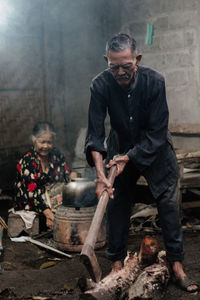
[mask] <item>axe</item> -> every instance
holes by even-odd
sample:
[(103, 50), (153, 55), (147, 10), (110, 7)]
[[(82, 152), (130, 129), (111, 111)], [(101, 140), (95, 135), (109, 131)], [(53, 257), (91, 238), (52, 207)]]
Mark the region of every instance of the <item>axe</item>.
[[(95, 254), (94, 249), (98, 234), (102, 221), (106, 208), (109, 198), (108, 191), (104, 190), (98, 202), (96, 210), (89, 229), (87, 236), (80, 255), (80, 259), (87, 269), (93, 281), (98, 282), (101, 280), (102, 271), (98, 263), (97, 258)], [(110, 183), (112, 187), (113, 185), (117, 171), (117, 167), (118, 166), (114, 165), (110, 168), (108, 176), (108, 180)]]

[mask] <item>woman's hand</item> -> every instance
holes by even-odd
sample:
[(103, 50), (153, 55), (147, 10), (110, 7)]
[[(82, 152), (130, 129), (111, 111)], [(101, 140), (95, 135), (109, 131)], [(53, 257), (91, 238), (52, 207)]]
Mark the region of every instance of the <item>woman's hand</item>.
[(78, 173), (76, 171), (72, 171), (69, 176), (70, 180), (74, 178), (76, 178), (80, 177)]
[(48, 208), (44, 210), (43, 213), (45, 215), (46, 219), (46, 226), (51, 229), (53, 229), (54, 219), (54, 213), (50, 210), (52, 209)]

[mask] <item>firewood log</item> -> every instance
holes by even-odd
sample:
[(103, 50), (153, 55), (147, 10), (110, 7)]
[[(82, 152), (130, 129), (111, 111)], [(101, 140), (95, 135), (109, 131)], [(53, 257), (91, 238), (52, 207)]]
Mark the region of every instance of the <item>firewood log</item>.
[(169, 277), (168, 269), (161, 257), (162, 252), (158, 252), (158, 243), (155, 238), (146, 236), (142, 242), (139, 256), (136, 254), (129, 254), (124, 261), (124, 267), (120, 270), (116, 272), (112, 272), (98, 283), (95, 283), (91, 280), (85, 280), (84, 284), (89, 286), (84, 288), (85, 292), (80, 295), (80, 300), (116, 300), (125, 299), (129, 300), (140, 299), (152, 299), (154, 292), (165, 287), (168, 281)]
[(123, 268), (117, 272), (112, 272), (102, 280), (98, 283), (97, 283), (93, 289), (87, 291), (83, 294), (79, 295), (81, 300), (93, 299), (104, 300), (117, 299), (119, 300), (120, 298), (131, 284), (134, 282), (140, 271), (140, 267), (138, 262), (138, 258), (136, 254), (135, 255), (128, 257), (125, 262), (124, 268)]
[(144, 269), (139, 275), (136, 280), (130, 287), (127, 292), (128, 296), (127, 295), (127, 299), (131, 300), (138, 299), (154, 299), (154, 295), (161, 295), (163, 291), (166, 287), (170, 276), (169, 273), (168, 269), (165, 264), (161, 263), (157, 263), (149, 266)]

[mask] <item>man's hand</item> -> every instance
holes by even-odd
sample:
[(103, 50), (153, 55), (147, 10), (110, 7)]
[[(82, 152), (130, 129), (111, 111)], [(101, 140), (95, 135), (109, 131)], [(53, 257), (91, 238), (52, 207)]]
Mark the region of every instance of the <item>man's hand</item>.
[(108, 192), (109, 198), (114, 198), (114, 190), (105, 175), (104, 171), (103, 162), (103, 158), (102, 154), (96, 151), (91, 151), (91, 152), (94, 162), (96, 168), (97, 178), (97, 182), (96, 193), (99, 200), (103, 192), (104, 191), (106, 190)]
[(102, 194), (105, 190), (108, 192), (109, 198), (113, 199), (114, 197), (113, 192), (114, 194), (114, 187), (113, 189), (111, 185), (105, 176), (102, 177), (97, 179), (97, 182), (96, 193), (99, 200)]
[(116, 165), (117, 167), (117, 173), (116, 177), (117, 176), (122, 173), (128, 161), (130, 160), (128, 156), (126, 155), (117, 155), (115, 156), (114, 156), (113, 160), (110, 160), (108, 164), (107, 163), (106, 167), (109, 168), (113, 165)]

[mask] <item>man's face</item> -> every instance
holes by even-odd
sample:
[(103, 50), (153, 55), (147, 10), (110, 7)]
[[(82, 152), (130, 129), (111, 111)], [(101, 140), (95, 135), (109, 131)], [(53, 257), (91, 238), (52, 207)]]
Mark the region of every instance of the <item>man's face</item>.
[(136, 72), (137, 68), (137, 63), (141, 58), (141, 56), (135, 57), (134, 56), (130, 48), (127, 48), (119, 52), (110, 51), (109, 50), (108, 55), (105, 59), (106, 60), (111, 71), (113, 76), (120, 86), (121, 86), (125, 88), (129, 87), (130, 84), (135, 72)]

